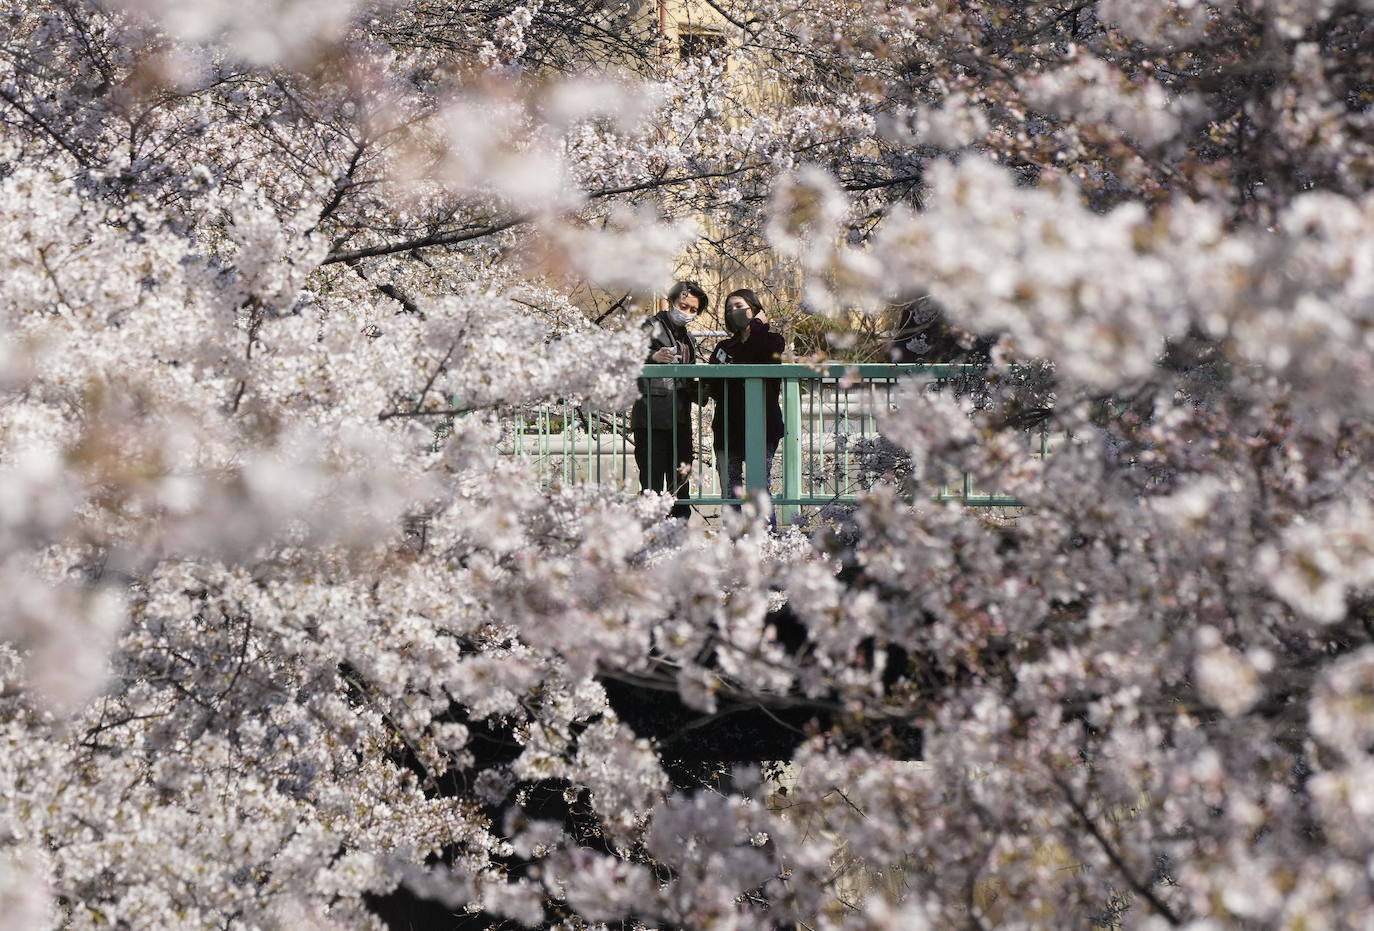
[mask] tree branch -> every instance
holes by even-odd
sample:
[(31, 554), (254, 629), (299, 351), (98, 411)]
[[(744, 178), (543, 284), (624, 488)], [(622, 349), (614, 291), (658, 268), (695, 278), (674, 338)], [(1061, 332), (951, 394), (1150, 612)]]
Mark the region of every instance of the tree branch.
[(753, 32), (747, 24), (734, 17), (713, 0), (705, 0), (706, 4), (723, 18), (752, 37)]
[(599, 325), (612, 314), (624, 305), (625, 301), (631, 296), (630, 292), (627, 292), (611, 305), (610, 308), (596, 318), (593, 323)]
[(14, 96), (4, 89), (0, 89), (0, 98), (6, 101), (25, 117), (39, 127), (62, 148), (70, 154), (82, 168), (90, 168), (88, 158), (68, 141), (65, 137), (46, 122), (19, 102)]
[[(326, 265), (438, 246), (453, 245), (486, 237), (529, 222), (533, 218), (527, 214), (516, 214), (506, 219), (475, 229), (433, 234), (413, 239), (343, 252), (334, 252), (324, 258), (320, 265)], [(723, 178), (766, 167), (766, 163), (758, 162), (722, 171), (701, 173), (670, 178), (659, 178), (622, 186), (587, 192), (588, 199), (597, 199), (703, 180)]]
[(379, 245), (326, 256), (320, 265), (327, 265), (341, 262), (350, 263), (363, 258), (374, 257), (436, 246), (453, 245), (486, 237), (527, 222), (531, 219), (528, 215), (517, 215), (479, 229), (432, 235), (396, 243)]
[(478, 409), (474, 407), (451, 408), (421, 411), (396, 411), (384, 412), (378, 415), (380, 422), (395, 418), (427, 417), (436, 416), (456, 416), (471, 413)]
[(313, 232), (339, 208), (346, 193), (354, 187), (352, 176), (359, 164), (366, 147), (366, 140), (359, 140), (347, 167), (331, 198), (322, 209), (315, 223), (308, 232)]
[(1051, 770), (1051, 778), (1061, 791), (1077, 819), (1093, 838), (1117, 871), (1137, 894), (1150, 904), (1152, 908), (1172, 926), (1180, 926), (1182, 922), (1173, 910), (1155, 894), (1148, 884), (1140, 880), (1123, 860), (1121, 856), (1075, 796), (1070, 786), (1056, 773)]
[(411, 414), (418, 414), (422, 409), (423, 402), (438, 376), (444, 369), (464, 334), (460, 332), (458, 336), (454, 339), (444, 356), (435, 367), (418, 398)]

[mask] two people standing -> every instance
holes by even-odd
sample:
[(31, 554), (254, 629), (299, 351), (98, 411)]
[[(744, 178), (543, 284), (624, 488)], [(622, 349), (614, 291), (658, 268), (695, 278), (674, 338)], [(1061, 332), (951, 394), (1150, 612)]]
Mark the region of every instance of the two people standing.
[[(640, 379), (640, 396), (632, 410), (631, 425), (642, 490), (669, 491), (679, 499), (670, 512), (672, 517), (686, 519), (689, 515), (687, 477), (695, 455), (690, 408), (696, 394), (694, 379), (683, 378)], [(708, 359), (713, 364), (774, 364), (780, 362), (785, 346), (783, 338), (770, 330), (760, 299), (751, 289), (732, 291), (725, 299), (724, 321), (731, 335), (718, 344)], [(687, 325), (709, 308), (709, 298), (697, 284), (680, 280), (668, 292), (668, 307), (643, 323), (650, 336), (646, 362), (664, 364), (698, 362), (699, 352)], [(746, 420), (743, 380), (713, 378), (708, 384), (716, 405), (713, 421), (713, 446), (723, 496), (741, 497), (744, 476)], [(768, 379), (765, 384), (765, 485), (771, 472), (771, 461), (784, 433), (779, 379)]]

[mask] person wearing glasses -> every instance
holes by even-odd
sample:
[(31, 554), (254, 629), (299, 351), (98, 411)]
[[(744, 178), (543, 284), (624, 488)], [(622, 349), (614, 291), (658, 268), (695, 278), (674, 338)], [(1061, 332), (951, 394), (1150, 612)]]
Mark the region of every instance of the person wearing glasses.
[[(631, 411), (631, 426), (641, 489), (672, 493), (679, 499), (670, 512), (671, 516), (685, 521), (689, 516), (687, 479), (694, 456), (691, 414), (695, 381), (681, 378), (640, 378), (640, 395)], [(668, 307), (646, 320), (642, 326), (649, 334), (649, 347), (646, 363), (669, 364), (692, 364), (698, 361), (697, 345), (686, 327), (710, 305), (707, 295), (694, 281), (679, 281), (668, 291)]]

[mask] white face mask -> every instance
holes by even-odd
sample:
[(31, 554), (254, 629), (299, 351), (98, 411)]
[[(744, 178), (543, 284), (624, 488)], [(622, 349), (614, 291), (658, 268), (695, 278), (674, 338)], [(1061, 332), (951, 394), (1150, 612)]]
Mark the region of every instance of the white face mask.
[(684, 327), (695, 318), (695, 314), (689, 314), (681, 310), (676, 306), (669, 306), (668, 311), (669, 318), (675, 325)]

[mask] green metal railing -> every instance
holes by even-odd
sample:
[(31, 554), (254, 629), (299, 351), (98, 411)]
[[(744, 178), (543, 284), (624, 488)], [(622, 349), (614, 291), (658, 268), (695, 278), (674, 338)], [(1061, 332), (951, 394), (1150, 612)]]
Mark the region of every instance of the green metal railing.
[[(737, 418), (740, 412), (729, 408), (742, 398), (744, 428), (743, 481), (747, 494), (768, 490), (785, 523), (795, 521), (801, 508), (848, 503), (872, 480), (871, 460), (884, 449), (876, 420), (881, 413), (895, 409), (897, 386), (914, 375), (932, 379), (937, 387), (977, 367), (951, 364), (919, 365), (864, 364), (666, 365), (644, 365), (643, 379), (674, 379), (668, 391), (675, 409), (685, 395), (690, 403), (691, 472), (686, 478), (688, 504), (710, 507), (741, 503), (719, 484), (710, 421), (718, 417)], [(587, 414), (565, 403), (518, 411), (507, 422), (504, 450), (532, 461), (548, 481), (611, 483), (632, 491), (640, 486), (630, 414)], [(776, 382), (784, 420), (784, 434), (778, 448), (782, 466), (767, 489), (766, 411), (769, 382)], [(965, 475), (959, 485), (934, 489), (932, 497), (978, 506), (1017, 506), (1019, 501), (1005, 494), (976, 490), (971, 476)], [(651, 458), (653, 443), (668, 441), (676, 450), (683, 424), (675, 416), (670, 423), (650, 423), (640, 436), (651, 448), (639, 452)], [(1043, 432), (1027, 440), (1038, 444), (1040, 456), (1048, 452), (1048, 438)], [(740, 456), (740, 451), (726, 449), (725, 456)]]

